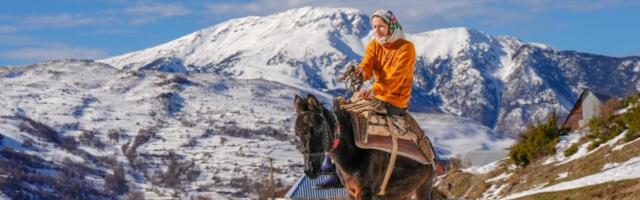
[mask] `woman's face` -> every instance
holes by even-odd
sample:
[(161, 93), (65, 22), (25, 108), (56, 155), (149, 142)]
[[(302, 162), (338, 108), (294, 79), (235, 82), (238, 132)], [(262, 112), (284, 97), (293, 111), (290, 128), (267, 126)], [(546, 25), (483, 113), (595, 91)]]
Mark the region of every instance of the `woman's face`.
[(382, 18), (375, 16), (377, 17), (373, 17), (372, 21), (373, 31), (375, 35), (377, 38), (381, 38), (387, 36), (389, 33), (389, 25), (385, 23), (385, 22)]

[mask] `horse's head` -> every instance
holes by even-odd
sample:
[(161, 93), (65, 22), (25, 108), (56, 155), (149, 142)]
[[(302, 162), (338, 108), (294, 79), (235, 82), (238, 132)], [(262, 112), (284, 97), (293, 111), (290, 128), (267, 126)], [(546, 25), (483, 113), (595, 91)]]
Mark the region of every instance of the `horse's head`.
[(329, 124), (324, 115), (327, 111), (312, 94), (305, 99), (297, 95), (295, 97), (294, 103), (297, 115), (294, 131), (301, 143), (298, 149), (302, 152), (304, 159), (304, 171), (307, 176), (313, 179), (318, 177), (320, 174), (320, 169), (328, 143), (327, 139), (330, 127)]

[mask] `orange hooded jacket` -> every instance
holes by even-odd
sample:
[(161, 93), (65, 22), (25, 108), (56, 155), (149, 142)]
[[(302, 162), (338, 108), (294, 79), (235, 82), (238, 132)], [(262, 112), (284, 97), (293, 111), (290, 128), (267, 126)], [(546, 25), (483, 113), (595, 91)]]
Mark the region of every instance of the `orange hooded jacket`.
[(400, 108), (407, 108), (411, 93), (413, 80), (413, 71), (416, 58), (414, 45), (408, 41), (401, 38), (396, 41), (382, 45), (372, 39), (366, 47), (365, 54), (359, 66), (363, 71), (364, 81), (369, 80), (374, 73), (375, 75), (375, 82), (372, 86), (372, 90), (376, 98)]

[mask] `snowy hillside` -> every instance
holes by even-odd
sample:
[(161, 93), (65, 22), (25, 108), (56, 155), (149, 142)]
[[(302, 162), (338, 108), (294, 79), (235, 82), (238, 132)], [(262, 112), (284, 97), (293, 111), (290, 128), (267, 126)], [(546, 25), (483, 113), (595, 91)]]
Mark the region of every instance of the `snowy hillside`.
[[(498, 131), (514, 136), (527, 125), (547, 117), (548, 113), (555, 109), (563, 116), (569, 112), (582, 88), (587, 87), (596, 92), (620, 97), (640, 89), (640, 57), (616, 58), (554, 49), (541, 44), (524, 42), (508, 36), (493, 37), (479, 31), (465, 28), (450, 28), (408, 35), (408, 39), (415, 44), (417, 56), (414, 86), (410, 107), (413, 111), (420, 112), (438, 110), (475, 120)], [(124, 69), (153, 69), (168, 72), (202, 71), (211, 72), (234, 78), (247, 79), (261, 78), (308, 90), (312, 88), (334, 94), (342, 94), (343, 85), (337, 84), (335, 80), (346, 64), (360, 61), (365, 46), (369, 40), (370, 25), (368, 16), (359, 10), (347, 8), (318, 8), (306, 7), (262, 17), (248, 17), (230, 20), (195, 32), (162, 45), (98, 61)]]
[[(81, 60), (60, 60), (22, 67), (0, 69), (0, 133), (2, 137), (0, 162), (9, 162), (17, 157), (31, 155), (48, 163), (44, 166), (32, 165), (28, 160), (12, 164), (25, 167), (17, 171), (0, 171), (0, 173), (33, 173), (30, 168), (51, 172), (44, 177), (51, 180), (38, 186), (27, 177), (9, 174), (0, 174), (0, 187), (5, 194), (14, 194), (28, 185), (46, 194), (46, 188), (66, 187), (55, 184), (58, 178), (66, 177), (65, 166), (83, 166), (88, 173), (80, 175), (90, 182), (77, 183), (89, 187), (79, 189), (92, 194), (111, 195), (106, 179), (114, 174), (113, 166), (120, 162), (126, 174), (124, 178), (129, 185), (129, 193), (141, 192), (147, 197), (167, 197), (175, 195), (208, 196), (223, 198), (246, 198), (255, 195), (257, 184), (267, 176), (269, 159), (273, 159), (275, 178), (282, 185), (291, 185), (302, 173), (302, 157), (295, 148), (296, 139), (291, 130), (294, 118), (293, 95), (309, 93), (280, 83), (258, 79), (231, 79), (212, 73), (171, 73), (148, 70), (133, 71), (120, 70), (104, 64)], [(512, 140), (503, 138), (492, 130), (472, 120), (444, 114), (430, 114), (416, 113), (416, 118), (429, 134), (442, 156), (460, 155), (470, 150), (506, 147)], [(174, 174), (178, 182), (171, 182), (169, 163), (172, 158), (187, 171)], [(23, 186), (16, 189), (2, 184), (6, 175), (25, 181)], [(330, 95), (315, 93), (324, 102), (330, 102)]]
[(640, 158), (639, 139), (627, 142), (620, 140), (625, 136), (622, 134), (596, 149), (587, 150), (588, 143), (581, 146), (576, 154), (569, 156), (562, 155), (565, 149), (570, 145), (577, 142), (580, 137), (584, 136), (584, 132), (575, 132), (563, 138), (558, 146), (558, 153), (549, 157), (543, 162), (521, 169), (510, 163), (508, 159), (494, 162), (485, 166), (474, 167), (451, 173), (441, 179), (437, 187), (451, 198), (480, 199), (519, 199), (525, 197), (533, 199), (636, 199), (640, 194), (637, 187), (640, 180)]
[[(640, 111), (638, 105), (639, 93), (629, 106), (616, 112), (615, 116), (602, 119), (594, 119), (602, 124), (593, 121), (589, 127), (571, 132), (560, 137), (555, 147), (555, 153), (533, 160), (527, 166), (517, 166), (512, 159), (507, 158), (482, 166), (477, 166), (459, 170), (452, 170), (444, 176), (440, 177), (436, 187), (450, 198), (479, 199), (628, 199), (637, 199), (640, 195), (638, 188), (640, 180), (640, 134), (638, 130)], [(614, 127), (610, 129), (595, 128), (593, 127)]]
[[(35, 147), (24, 150), (54, 162), (64, 159), (65, 155), (73, 156), (73, 152), (59, 153), (65, 149), (56, 148), (21, 126), (26, 126), (24, 120), (13, 116), (24, 116), (49, 126), (61, 136), (75, 138), (80, 141), (79, 148), (94, 156), (114, 157), (124, 163), (129, 174), (128, 181), (142, 191), (148, 192), (151, 188), (150, 180), (156, 170), (163, 167), (161, 159), (173, 150), (186, 161), (193, 161), (196, 170), (202, 172), (191, 184), (184, 185), (186, 191), (200, 190), (209, 191), (215, 188), (215, 193), (244, 196), (249, 194), (252, 177), (264, 175), (266, 159), (275, 158), (273, 166), (282, 170), (277, 178), (285, 182), (292, 182), (297, 175), (289, 171), (301, 171), (300, 155), (294, 150), (293, 139), (290, 133), (293, 111), (291, 107), (292, 95), (301, 91), (276, 83), (262, 80), (232, 80), (213, 74), (196, 74), (188, 76), (150, 71), (135, 73), (121, 71), (106, 65), (87, 61), (57, 61), (20, 68), (15, 68), (2, 73), (2, 103), (0, 133), (18, 145), (31, 138)], [(135, 164), (148, 168), (148, 172), (136, 173), (130, 168)], [(139, 137), (149, 132), (153, 135), (139, 145), (134, 145)], [(99, 142), (82, 143), (87, 134)], [(120, 138), (117, 142), (111, 139), (111, 132), (116, 132)], [(78, 157), (77, 162), (89, 162)], [(98, 149), (94, 143), (103, 143)]]

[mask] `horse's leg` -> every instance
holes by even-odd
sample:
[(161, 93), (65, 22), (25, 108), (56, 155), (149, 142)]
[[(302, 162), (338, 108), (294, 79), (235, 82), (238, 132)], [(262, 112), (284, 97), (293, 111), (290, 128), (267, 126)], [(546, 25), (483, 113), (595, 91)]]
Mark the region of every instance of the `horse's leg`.
[(428, 178), (417, 188), (416, 193), (416, 199), (421, 200), (431, 200), (432, 198), (433, 181), (435, 178), (435, 169), (433, 164), (429, 165), (429, 169), (426, 171), (428, 171), (426, 175)]

